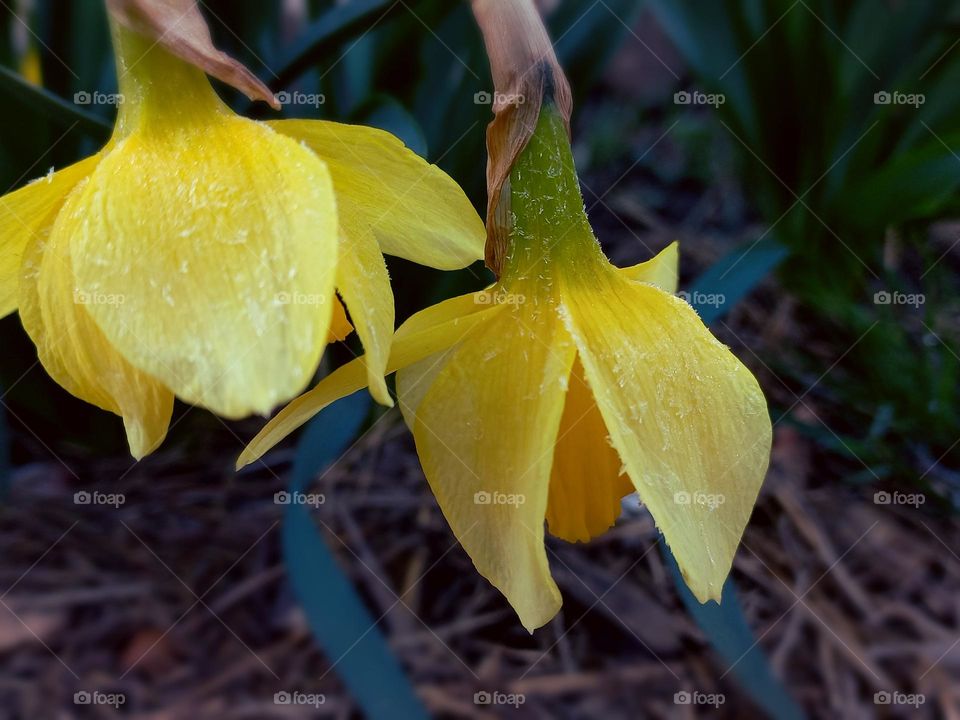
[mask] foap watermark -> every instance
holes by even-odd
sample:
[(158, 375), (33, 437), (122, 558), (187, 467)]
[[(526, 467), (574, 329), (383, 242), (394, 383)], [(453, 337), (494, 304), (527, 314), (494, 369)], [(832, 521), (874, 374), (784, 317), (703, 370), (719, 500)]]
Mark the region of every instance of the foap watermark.
[(717, 493), (708, 493), (700, 491), (689, 492), (687, 491), (679, 491), (674, 494), (674, 502), (678, 505), (700, 505), (708, 507), (710, 510), (714, 510), (721, 505), (725, 503), (725, 495)]
[(875, 305), (902, 305), (917, 308), (925, 304), (925, 295), (921, 293), (904, 293), (897, 291), (879, 291), (874, 294), (873, 299)]
[(909, 694), (898, 691), (879, 691), (874, 694), (874, 703), (877, 705), (897, 705), (910, 706), (917, 708), (925, 703), (925, 695), (920, 693)]
[(275, 301), (277, 305), (297, 305), (316, 306), (325, 304), (327, 300), (326, 296), (321, 294), (312, 294), (296, 292), (280, 292), (275, 295)]
[(726, 296), (722, 293), (706, 293), (695, 290), (691, 292), (687, 291), (679, 291), (676, 296), (680, 298), (691, 305), (698, 306), (720, 307), (726, 304)]
[(104, 493), (97, 491), (79, 491), (74, 494), (73, 500), (75, 505), (109, 506), (116, 509), (125, 504), (126, 500), (124, 494), (120, 493)]
[(898, 491), (889, 492), (887, 491), (877, 491), (874, 495), (874, 503), (878, 505), (907, 505), (917, 507), (925, 503), (927, 497), (922, 493), (906, 493)]
[(925, 95), (920, 93), (905, 93), (897, 90), (889, 91), (879, 91), (874, 94), (874, 105), (904, 105), (918, 108), (925, 103)]
[(320, 493), (310, 494), (299, 492), (293, 492), (281, 491), (274, 494), (274, 503), (278, 505), (302, 505), (316, 507), (325, 504), (325, 495)]
[(74, 104), (84, 106), (117, 106), (125, 104), (125, 95), (118, 93), (111, 94), (98, 91), (91, 92), (85, 91), (80, 91), (74, 94)]
[(495, 491), (479, 491), (474, 494), (474, 503), (477, 505), (506, 505), (519, 506), (525, 504), (525, 494), (512, 494)]
[(274, 694), (274, 705), (297, 706), (307, 706), (317, 709), (326, 702), (326, 698), (324, 694), (316, 693), (306, 693), (298, 691), (281, 691)]
[(507, 693), (496, 691), (479, 691), (474, 694), (474, 704), (487, 706), (496, 705), (513, 706), (511, 707), (518, 708), (525, 703), (525, 695), (521, 693)]
[(301, 106), (308, 106), (318, 108), (326, 103), (325, 95), (321, 93), (305, 93), (297, 91), (282, 91), (274, 96), (276, 101), (282, 105)]
[(525, 95), (521, 94), (481, 91), (474, 94), (474, 104), (479, 105), (495, 105), (499, 106), (508, 105), (523, 105), (526, 101)]
[(697, 691), (679, 691), (674, 694), (674, 705), (687, 705), (710, 706), (717, 708), (725, 703), (725, 695), (722, 693), (705, 693)]
[(717, 109), (726, 102), (725, 95), (721, 93), (705, 93), (697, 90), (691, 91), (679, 91), (674, 94), (674, 105), (688, 105), (711, 106)]
[(83, 705), (108, 706), (117, 709), (126, 704), (126, 696), (122, 693), (107, 693), (100, 691), (88, 691), (87, 690), (74, 692), (73, 701), (75, 705)]
[(521, 294), (512, 293), (501, 290), (496, 292), (491, 292), (483, 291), (474, 293), (474, 302), (478, 305), (511, 305), (518, 306), (526, 303), (526, 296)]
[(126, 295), (117, 293), (90, 292), (75, 290), (73, 294), (74, 303), (78, 305), (123, 305), (126, 300)]

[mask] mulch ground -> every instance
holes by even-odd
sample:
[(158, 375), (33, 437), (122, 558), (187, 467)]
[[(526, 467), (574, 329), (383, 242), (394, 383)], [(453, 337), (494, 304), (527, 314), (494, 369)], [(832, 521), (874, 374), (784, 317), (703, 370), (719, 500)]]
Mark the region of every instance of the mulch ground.
[[(75, 692), (124, 693), (122, 714), (148, 718), (238, 718), (351, 717), (356, 711), (329, 658), (318, 650), (287, 584), (279, 547), (280, 508), (272, 498), (283, 486), (292, 451), (279, 448), (259, 468), (235, 477), (221, 457), (240, 445), (231, 429), (211, 436), (219, 454), (203, 469), (176, 451), (162, 452), (132, 469), (127, 461), (105, 461), (69, 470), (54, 459), (18, 467), (0, 521), (5, 558), (0, 571), (0, 705), (4, 718), (114, 717), (111, 707), (73, 705)], [(344, 570), (356, 584), (428, 707), (439, 717), (476, 718), (509, 717), (742, 717), (754, 710), (727, 663), (715, 656), (683, 609), (660, 553), (652, 519), (633, 502), (616, 528), (588, 546), (549, 541), (551, 563), (566, 604), (555, 621), (531, 637), (521, 628), (509, 606), (477, 573), (452, 536), (420, 472), (410, 438), (392, 411), (314, 485), (327, 499), (313, 515)], [(777, 426), (773, 467), (736, 560), (734, 574), (751, 626), (778, 673), (812, 717), (958, 717), (957, 679), (960, 668), (960, 535), (955, 522), (905, 504), (876, 504), (872, 492), (846, 486), (793, 426)], [(286, 690), (326, 695), (320, 710), (274, 705), (274, 693)], [(521, 708), (476, 706), (475, 692), (523, 693)], [(875, 693), (924, 693), (920, 708), (875, 705)], [(674, 704), (674, 694), (683, 691), (724, 695), (720, 708)], [(74, 504), (74, 492), (85, 490), (125, 496), (120, 506)]]

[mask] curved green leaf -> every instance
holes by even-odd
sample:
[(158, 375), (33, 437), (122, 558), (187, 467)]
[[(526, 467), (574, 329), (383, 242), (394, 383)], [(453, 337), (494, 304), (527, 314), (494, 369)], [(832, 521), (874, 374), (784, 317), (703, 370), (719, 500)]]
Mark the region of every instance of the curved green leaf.
[(775, 676), (765, 655), (748, 624), (742, 607), (738, 599), (733, 581), (728, 578), (722, 591), (723, 602), (719, 604), (712, 601), (701, 605), (686, 586), (678, 566), (664, 541), (661, 548), (685, 606), (715, 649), (730, 666), (728, 671), (736, 677), (740, 685), (746, 689), (755, 702), (776, 720), (802, 720), (804, 714)]
[(111, 123), (97, 116), (82, 110), (74, 104), (42, 88), (29, 83), (17, 73), (5, 67), (0, 66), (0, 97), (6, 97), (18, 101), (32, 110), (39, 116), (64, 127), (75, 126), (100, 140), (106, 140), (112, 128)]
[(391, 12), (402, 6), (397, 0), (354, 0), (346, 4), (335, 6), (309, 25), (280, 65), (275, 77), (275, 84), (282, 88), (286, 86), (326, 55), (330, 50), (346, 40), (358, 35), (378, 24)]
[[(347, 576), (343, 573), (312, 519), (307, 504), (290, 503), (286, 507), (282, 534), (284, 559), (294, 591), (301, 603), (313, 634), (369, 720), (425, 720), (427, 716), (395, 656)], [(290, 493), (305, 493), (318, 472), (338, 459), (356, 435), (368, 414), (370, 403), (369, 394), (364, 390), (338, 401), (316, 416), (307, 426), (298, 444), (290, 485)]]

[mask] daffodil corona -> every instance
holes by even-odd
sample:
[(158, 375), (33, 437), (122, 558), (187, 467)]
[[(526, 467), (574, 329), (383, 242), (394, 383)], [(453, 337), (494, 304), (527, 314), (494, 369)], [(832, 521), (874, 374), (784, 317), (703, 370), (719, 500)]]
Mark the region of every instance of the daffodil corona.
[[(767, 468), (772, 431), (765, 401), (753, 375), (707, 330), (692, 308), (676, 296), (677, 246), (640, 265), (618, 270), (605, 258), (587, 220), (563, 117), (549, 99), (504, 188), (509, 197), (509, 238), (498, 282), (482, 293), (454, 298), (415, 315), (398, 330), (388, 370), (398, 369), (398, 403), (413, 434), (426, 477), (452, 529), (482, 574), (503, 592), (529, 630), (545, 624), (558, 610), (562, 601), (549, 569), (543, 530), (568, 541), (586, 541), (606, 531), (619, 517), (622, 497), (636, 490), (665, 536), (692, 591), (701, 602), (718, 598)], [(250, 445), (239, 462), (250, 463), (289, 432), (332, 401), (363, 386), (362, 363), (350, 363), (283, 410)]]
[[(175, 396), (229, 418), (265, 413), (303, 389), (314, 373), (328, 338), (350, 331), (338, 293), (366, 350), (371, 391), (380, 402), (391, 403), (383, 378), (394, 327), (393, 299), (382, 251), (443, 269), (461, 268), (482, 256), (484, 226), (464, 194), (443, 172), (423, 161), (387, 132), (329, 122), (286, 120), (262, 124), (237, 116), (219, 99), (203, 71), (157, 41), (112, 20), (121, 102), (113, 136), (100, 153), (0, 198), (0, 317), (17, 309), (47, 371), (68, 392), (123, 417), (132, 454), (139, 458), (156, 448), (166, 433)], [(226, 67), (223, 55), (210, 62)]]

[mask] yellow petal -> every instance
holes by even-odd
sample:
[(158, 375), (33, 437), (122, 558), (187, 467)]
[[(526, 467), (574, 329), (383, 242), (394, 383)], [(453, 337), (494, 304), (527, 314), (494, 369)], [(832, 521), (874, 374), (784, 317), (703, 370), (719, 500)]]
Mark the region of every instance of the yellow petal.
[(413, 315), (400, 325), (396, 333), (396, 340), (420, 333), (427, 329), (477, 313), (492, 310), (500, 311), (505, 307), (491, 303), (488, 290), (454, 297), (431, 306)]
[(377, 239), (383, 252), (439, 269), (462, 268), (483, 257), (485, 238), (484, 225), (473, 206), (458, 185), (439, 168), (426, 162), (391, 134), (377, 129), (316, 120), (285, 120), (270, 123), (276, 130), (304, 142), (326, 161), (333, 177), (339, 210), (345, 222), (362, 224), (369, 228)]
[(675, 241), (650, 260), (622, 270), (622, 274), (632, 280), (653, 285), (673, 295), (677, 292), (679, 271), (679, 244)]
[(303, 389), (313, 375), (326, 342), (333, 307), (337, 246), (337, 218), (331, 181), (323, 163), (308, 149), (260, 124), (223, 113), (207, 113), (186, 124), (178, 117), (162, 118), (121, 140), (104, 158), (91, 177), (79, 210), (85, 218), (70, 242), (78, 288), (86, 293), (124, 296), (124, 303), (113, 307), (94, 305), (87, 309), (110, 341), (132, 364), (159, 379), (185, 401), (201, 405), (231, 419), (266, 412)]
[(460, 343), (455, 343), (434, 354), (430, 355), (419, 361), (398, 370), (396, 379), (398, 402), (404, 420), (409, 429), (413, 431), (415, 427), (416, 413), (423, 399), (429, 391), (438, 375), (445, 369), (449, 361), (460, 347)]
[(370, 392), (379, 403), (389, 406), (393, 405), (384, 377), (394, 330), (394, 301), (388, 273), (383, 256), (372, 233), (365, 226), (353, 224), (342, 224), (339, 262), (337, 270), (337, 287), (348, 307), (355, 327), (364, 349), (364, 354), (360, 359), (367, 367)]
[[(396, 379), (398, 402), (405, 421), (409, 428), (413, 431), (416, 411), (435, 378), (460, 346), (460, 342), (449, 345), (439, 352), (427, 356), (419, 361), (398, 369)], [(396, 333), (397, 340), (435, 325), (495, 307), (490, 289), (454, 298), (438, 304), (416, 314), (407, 320)], [(467, 334), (461, 337), (461, 341), (471, 336)]]
[(122, 417), (132, 455), (139, 459), (154, 450), (164, 439), (172, 412), (174, 395), (155, 379), (131, 366), (111, 345), (88, 314), (88, 309), (95, 304), (113, 305), (123, 300), (119, 297), (88, 295), (76, 291), (68, 240), (84, 220), (78, 208), (82, 190), (79, 186), (63, 207), (48, 238), (38, 237), (31, 242), (24, 256), (20, 314), (24, 326), (37, 347), (39, 359), (52, 378), (75, 396)]
[(550, 574), (544, 543), (544, 526), (553, 449), (562, 413), (567, 383), (575, 355), (574, 346), (554, 311), (531, 302), (496, 316), (475, 331), (446, 363), (417, 408), (413, 431), (424, 472), (452, 530), (482, 575), (504, 594), (530, 632), (552, 619), (561, 605), (561, 596)]
[(614, 525), (621, 512), (621, 499), (635, 490), (628, 477), (621, 473), (622, 463), (616, 450), (612, 447), (606, 427), (584, 375), (579, 359), (575, 364), (565, 402), (552, 468), (548, 506), (546, 516), (549, 533), (571, 542), (587, 541), (603, 533)]
[[(433, 306), (410, 317), (398, 330), (396, 335), (398, 339), (446, 321), (494, 308), (503, 309), (511, 304), (502, 302), (515, 296), (495, 285), (478, 292), (453, 298)], [(397, 392), (399, 405), (407, 425), (412, 431), (417, 407), (436, 377), (459, 346), (459, 342), (446, 348), (439, 352), (397, 370)]]
[[(294, 400), (279, 412), (257, 435), (244, 450), (237, 462), (238, 469), (252, 463), (330, 404), (363, 388), (368, 380), (367, 366), (359, 358), (339, 368), (321, 381), (317, 386)], [(462, 298), (456, 298), (419, 313), (408, 321), (418, 326), (415, 332), (401, 333), (406, 325), (402, 326), (395, 337), (386, 371), (387, 375), (402, 367), (408, 366), (457, 343), (481, 322), (499, 312), (503, 308), (487, 306), (480, 311), (461, 317), (449, 317), (449, 307), (462, 305)], [(439, 321), (431, 323), (431, 317)]]
[(765, 474), (769, 459), (771, 427), (764, 397), (752, 373), (708, 331), (688, 304), (654, 287), (630, 282), (609, 267), (562, 289), (568, 326), (576, 341), (587, 378), (612, 439), (643, 502), (647, 505), (669, 544), (691, 590), (699, 600), (718, 599)]
[(334, 300), (333, 312), (328, 333), (328, 343), (339, 342), (344, 341), (352, 333), (354, 328), (347, 317), (345, 309), (339, 299)]
[(38, 234), (48, 232), (68, 195), (78, 182), (89, 175), (101, 159), (98, 155), (83, 160), (60, 171), (39, 179), (18, 190), (0, 198), (0, 318), (5, 316), (17, 309), (17, 298), (23, 253), (29, 242)]

